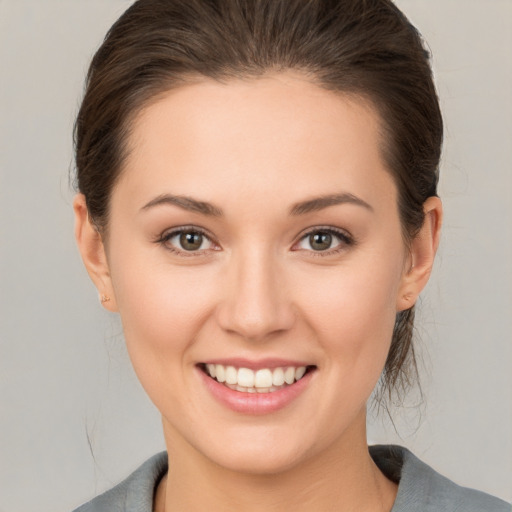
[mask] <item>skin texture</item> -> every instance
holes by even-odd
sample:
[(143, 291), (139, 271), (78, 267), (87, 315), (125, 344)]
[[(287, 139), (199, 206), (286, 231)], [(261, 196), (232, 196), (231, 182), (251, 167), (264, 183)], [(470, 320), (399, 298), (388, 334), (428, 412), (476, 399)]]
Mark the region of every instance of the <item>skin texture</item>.
[[(373, 107), (361, 100), (329, 92), (293, 73), (282, 74), (222, 84), (207, 80), (173, 90), (145, 109), (134, 122), (128, 159), (112, 195), (108, 239), (102, 239), (89, 222), (83, 196), (75, 198), (76, 234), (84, 262), (100, 293), (111, 297), (103, 306), (120, 313), (129, 354), (140, 381), (162, 415), (165, 438), (171, 463), (168, 477), (159, 487), (155, 510), (263, 510), (390, 510), (397, 488), (376, 469), (366, 449), (365, 405), (385, 365), (396, 313), (411, 306), (428, 280), (439, 239), (442, 203), (435, 197), (425, 202), (426, 221), (419, 235), (406, 248), (398, 215), (396, 186), (380, 155), (379, 119)], [(317, 367), (304, 391), (282, 410), (259, 416), (240, 414), (219, 403), (206, 389), (197, 363), (232, 357), (256, 360), (275, 358), (306, 362)], [(160, 243), (161, 235), (183, 226), (199, 228), (208, 234), (199, 251), (181, 251), (178, 237)], [(368, 205), (345, 202), (298, 215), (289, 214), (295, 204), (331, 194), (350, 194)], [(164, 193), (210, 203), (223, 215), (209, 215), (167, 203), (143, 208)], [(340, 230), (344, 237), (333, 237), (332, 248), (316, 252), (309, 242), (309, 231)]]

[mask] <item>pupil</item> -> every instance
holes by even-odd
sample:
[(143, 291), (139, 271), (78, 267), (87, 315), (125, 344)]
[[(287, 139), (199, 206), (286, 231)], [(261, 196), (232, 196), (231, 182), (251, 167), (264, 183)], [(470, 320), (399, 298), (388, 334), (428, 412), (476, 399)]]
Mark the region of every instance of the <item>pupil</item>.
[(329, 249), (331, 245), (332, 241), (332, 235), (328, 233), (316, 233), (310, 236), (310, 243), (312, 248), (316, 250), (321, 251)]
[(201, 233), (189, 232), (185, 233), (182, 233), (180, 237), (180, 243), (183, 249), (190, 251), (199, 249), (201, 246), (203, 237)]

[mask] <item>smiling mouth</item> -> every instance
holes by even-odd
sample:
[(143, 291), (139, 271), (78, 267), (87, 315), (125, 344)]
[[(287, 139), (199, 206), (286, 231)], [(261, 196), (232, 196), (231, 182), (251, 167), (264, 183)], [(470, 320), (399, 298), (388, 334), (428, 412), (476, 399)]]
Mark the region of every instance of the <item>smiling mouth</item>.
[(217, 382), (235, 391), (246, 393), (272, 393), (292, 385), (303, 378), (306, 374), (316, 369), (315, 365), (303, 366), (291, 366), (271, 368), (262, 368), (255, 371), (251, 369), (242, 367), (238, 368), (234, 366), (227, 366), (220, 364), (203, 364), (198, 365), (204, 373)]

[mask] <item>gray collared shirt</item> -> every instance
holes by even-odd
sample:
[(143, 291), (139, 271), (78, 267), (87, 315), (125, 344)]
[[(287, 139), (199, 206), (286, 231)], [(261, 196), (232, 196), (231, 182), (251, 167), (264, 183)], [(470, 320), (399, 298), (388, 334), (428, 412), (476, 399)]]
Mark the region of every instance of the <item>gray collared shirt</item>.
[[(512, 512), (511, 506), (505, 502), (482, 492), (460, 486), (444, 477), (422, 462), (409, 451), (402, 447), (389, 445), (370, 446), (370, 453), (376, 464), (387, 477), (399, 484), (398, 493), (391, 512)], [(75, 512), (153, 512), (153, 498), (156, 487), (167, 470), (168, 464), (166, 451), (150, 458), (125, 480), (115, 487), (75, 510)]]

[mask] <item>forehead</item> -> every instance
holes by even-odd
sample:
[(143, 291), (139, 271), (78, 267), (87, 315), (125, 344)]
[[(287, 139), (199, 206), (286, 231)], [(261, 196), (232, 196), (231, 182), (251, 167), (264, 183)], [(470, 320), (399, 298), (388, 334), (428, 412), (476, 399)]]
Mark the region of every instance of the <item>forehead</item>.
[(117, 188), (135, 189), (142, 200), (158, 193), (173, 193), (205, 197), (215, 192), (221, 201), (229, 200), (233, 192), (252, 200), (261, 192), (268, 199), (278, 192), (281, 202), (292, 202), (304, 196), (329, 193), (337, 189), (377, 199), (386, 190), (394, 195), (394, 187), (381, 156), (380, 118), (372, 105), (361, 98), (327, 91), (298, 74), (282, 73), (257, 79), (233, 80), (226, 83), (204, 80), (170, 91), (142, 110), (133, 123), (129, 143), (130, 153)]

